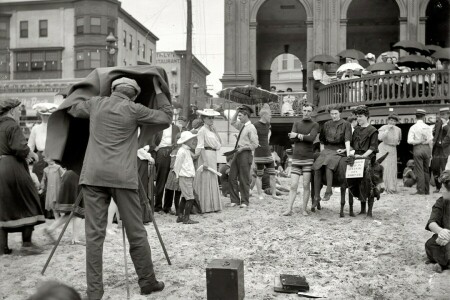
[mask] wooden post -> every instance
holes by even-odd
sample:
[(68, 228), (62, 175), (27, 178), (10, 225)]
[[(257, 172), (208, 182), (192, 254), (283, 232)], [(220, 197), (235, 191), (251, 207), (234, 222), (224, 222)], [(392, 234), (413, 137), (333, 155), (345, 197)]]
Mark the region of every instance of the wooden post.
[(187, 120), (190, 121), (192, 120), (188, 120), (190, 108), (191, 81), (192, 77), (192, 0), (187, 0), (187, 33), (186, 48), (185, 69), (183, 99), (183, 113)]

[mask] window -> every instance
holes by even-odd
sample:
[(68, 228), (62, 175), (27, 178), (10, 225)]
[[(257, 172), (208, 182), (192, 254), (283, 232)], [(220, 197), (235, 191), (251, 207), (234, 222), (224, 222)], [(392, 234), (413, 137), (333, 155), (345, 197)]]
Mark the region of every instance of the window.
[(287, 54), (283, 54), (282, 61), (282, 70), (287, 70), (288, 68), (288, 56)]
[(101, 19), (98, 17), (91, 17), (90, 20), (90, 33), (101, 33)]
[(99, 68), (100, 66), (100, 53), (95, 51), (91, 51), (90, 54), (90, 68)]
[(17, 60), (16, 66), (16, 70), (20, 72), (27, 71), (29, 71), (29, 66), (30, 54), (29, 52), (21, 53), (20, 52), (16, 54), (16, 62)]
[(76, 21), (76, 33), (79, 34), (83, 34), (84, 32), (84, 18), (77, 18)]
[(126, 30), (123, 31), (124, 35), (123, 42), (123, 46), (126, 47), (127, 43), (127, 34)]
[(20, 21), (20, 38), (27, 38), (28, 36), (28, 21)]
[(138, 39), (137, 43), (138, 47), (137, 45), (137, 53), (139, 56), (140, 52), (140, 42)]
[(39, 36), (42, 37), (47, 37), (48, 35), (48, 21), (46, 20), (40, 20), (39, 23)]
[(49, 51), (45, 53), (45, 69), (46, 71), (50, 71), (59, 70), (58, 63), (60, 61), (59, 56), (59, 52), (55, 51)]
[(44, 69), (44, 53), (43, 51), (41, 52), (31, 52), (31, 71), (43, 71)]
[(8, 36), (8, 31), (7, 33), (8, 27), (6, 21), (2, 21), (1, 23), (0, 21), (0, 38), (7, 38)]
[(7, 53), (0, 53), (0, 73), (3, 73), (8, 72), (9, 58), (9, 54)]
[(147, 45), (143, 44), (143, 48), (142, 53), (144, 59), (145, 59), (146, 53), (146, 46)]
[(150, 49), (150, 60), (149, 58), (150, 63), (152, 63), (153, 51), (153, 49)]
[(133, 38), (133, 37), (130, 33), (129, 37), (130, 37), (129, 45), (129, 49), (132, 50)]
[(302, 65), (301, 61), (297, 58), (295, 58), (294, 61), (294, 69), (302, 69)]
[(115, 20), (113, 19), (109, 19), (108, 17), (107, 24), (107, 34), (109, 35), (111, 32), (114, 36), (116, 35), (115, 24)]
[(82, 52), (77, 52), (76, 57), (76, 68), (79, 69), (84, 69), (84, 53)]

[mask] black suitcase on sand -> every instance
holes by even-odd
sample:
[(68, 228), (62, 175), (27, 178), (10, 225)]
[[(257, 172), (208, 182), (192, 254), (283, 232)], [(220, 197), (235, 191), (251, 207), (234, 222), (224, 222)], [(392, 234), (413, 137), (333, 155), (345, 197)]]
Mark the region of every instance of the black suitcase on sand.
[(207, 291), (207, 300), (243, 300), (245, 295), (244, 284), (244, 266), (242, 260), (215, 259), (209, 263), (206, 269)]

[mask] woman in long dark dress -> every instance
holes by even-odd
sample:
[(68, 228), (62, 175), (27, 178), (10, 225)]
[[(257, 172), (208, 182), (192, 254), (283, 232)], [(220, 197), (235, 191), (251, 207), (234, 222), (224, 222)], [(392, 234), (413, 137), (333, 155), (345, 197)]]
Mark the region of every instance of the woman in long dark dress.
[(34, 226), (46, 222), (39, 201), (38, 192), (35, 187), (29, 172), (27, 163), (33, 159), (37, 161), (37, 155), (30, 151), (18, 123), (20, 112), (19, 108), (20, 101), (14, 99), (0, 100), (0, 254), (8, 254), (12, 252), (8, 247), (8, 232), (22, 232), (22, 249), (24, 254), (33, 254), (42, 250), (33, 244), (31, 239)]
[(425, 250), (429, 261), (435, 264), (433, 268), (436, 272), (440, 273), (445, 269), (450, 268), (450, 170), (445, 170), (440, 176), (439, 180), (444, 188), (441, 196), (432, 207), (431, 214), (426, 226), (426, 230), (433, 232), (435, 234), (425, 243)]

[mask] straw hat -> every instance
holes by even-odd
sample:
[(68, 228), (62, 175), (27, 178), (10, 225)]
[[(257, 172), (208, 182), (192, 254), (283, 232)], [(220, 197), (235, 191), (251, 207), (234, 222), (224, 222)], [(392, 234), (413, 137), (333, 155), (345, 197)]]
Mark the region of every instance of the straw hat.
[(189, 131), (185, 131), (181, 133), (181, 136), (177, 142), (177, 144), (183, 144), (193, 138), (197, 137), (197, 134), (194, 134)]
[(50, 115), (55, 111), (56, 111), (58, 107), (59, 106), (53, 103), (39, 103), (34, 105), (33, 105), (32, 109), (37, 111), (39, 114), (44, 115)]
[(206, 108), (202, 110), (197, 110), (197, 112), (199, 115), (206, 116), (218, 116), (221, 114), (213, 109), (206, 109)]

